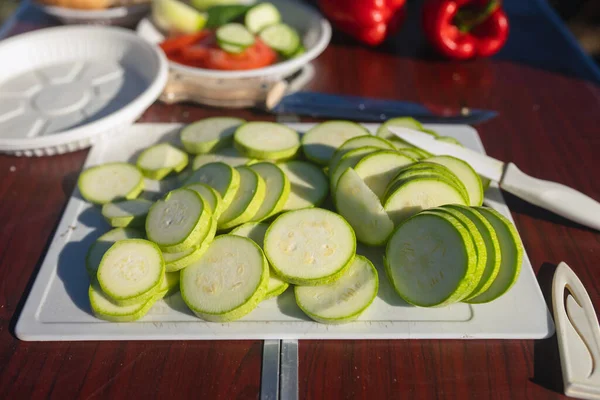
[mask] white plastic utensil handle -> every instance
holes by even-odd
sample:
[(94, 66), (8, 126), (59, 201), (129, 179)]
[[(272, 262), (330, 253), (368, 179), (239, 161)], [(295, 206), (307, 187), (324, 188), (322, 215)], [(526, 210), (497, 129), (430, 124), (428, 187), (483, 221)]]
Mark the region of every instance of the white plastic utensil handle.
[[(580, 280), (565, 262), (561, 262), (558, 266), (554, 275), (552, 293), (554, 315), (558, 340), (565, 394), (572, 397), (588, 399), (600, 399), (600, 370), (597, 366), (600, 362), (600, 330), (597, 317), (591, 300)], [(566, 288), (570, 292), (565, 299), (564, 293)]]
[(600, 203), (584, 194), (564, 185), (549, 181), (542, 180), (534, 178), (522, 172), (513, 163), (508, 163), (500, 185), (502, 189), (515, 195), (533, 204), (551, 211), (570, 220), (600, 231)]

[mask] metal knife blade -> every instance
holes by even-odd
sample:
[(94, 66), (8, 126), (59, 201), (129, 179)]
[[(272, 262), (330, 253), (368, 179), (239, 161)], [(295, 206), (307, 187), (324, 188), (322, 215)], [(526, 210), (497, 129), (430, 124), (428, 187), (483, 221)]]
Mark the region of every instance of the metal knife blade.
[(422, 122), (429, 123), (439, 122), (455, 124), (474, 124), (486, 121), (499, 115), (495, 111), (465, 108), (455, 114), (449, 115), (436, 114), (423, 105), (413, 102), (381, 99), (356, 96), (345, 96), (303, 91), (289, 94), (282, 97), (267, 109), (271, 112), (277, 114), (294, 114), (322, 118), (330, 118), (347, 119), (357, 121), (381, 122), (394, 117), (408, 116), (413, 117)]
[(429, 152), (435, 155), (449, 155), (463, 160), (468, 163), (481, 175), (496, 182), (501, 181), (505, 165), (504, 163), (491, 157), (482, 154), (460, 146), (449, 143), (436, 140), (434, 136), (415, 130), (407, 128), (390, 126), (388, 129), (400, 138), (413, 145)]

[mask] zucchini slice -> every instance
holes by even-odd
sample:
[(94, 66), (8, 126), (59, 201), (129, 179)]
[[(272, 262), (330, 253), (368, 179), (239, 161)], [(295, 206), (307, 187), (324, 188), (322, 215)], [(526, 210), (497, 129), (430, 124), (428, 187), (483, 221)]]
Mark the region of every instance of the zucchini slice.
[(212, 162), (201, 167), (192, 174), (185, 183), (186, 186), (192, 183), (204, 183), (216, 190), (220, 194), (222, 201), (221, 206), (221, 210), (226, 210), (230, 205), (235, 197), (240, 185), (240, 175), (238, 170), (222, 162)]
[(86, 269), (91, 280), (96, 280), (97, 271), (103, 256), (113, 244), (120, 240), (137, 238), (140, 239), (144, 238), (144, 234), (140, 231), (132, 228), (116, 228), (102, 235), (92, 244), (88, 250), (85, 261)]
[(194, 158), (192, 168), (194, 171), (209, 163), (221, 162), (234, 167), (246, 165), (252, 162), (252, 160), (248, 158), (233, 147), (224, 147), (216, 150), (209, 154), (199, 154)]
[[(264, 238), (269, 225), (265, 223), (251, 222), (240, 226), (231, 231), (230, 234), (233, 235), (245, 237), (251, 239), (262, 249), (264, 248)], [(269, 279), (267, 289), (264, 300), (278, 296), (282, 293), (289, 287), (288, 283), (280, 279), (269, 264)]]
[(262, 41), (271, 48), (285, 57), (292, 57), (301, 45), (300, 37), (295, 29), (284, 23), (279, 23), (270, 25), (261, 30), (259, 35)]
[(403, 127), (417, 130), (422, 131), (424, 128), (422, 124), (418, 121), (413, 118), (409, 117), (399, 117), (397, 118), (393, 118), (386, 121), (380, 125), (376, 133), (377, 136), (387, 139), (398, 139), (401, 141), (403, 141), (387, 129), (389, 126), (396, 127)]
[(141, 318), (146, 315), (153, 305), (165, 295), (165, 291), (159, 291), (147, 299), (139, 303), (121, 306), (114, 303), (102, 290), (99, 284), (96, 280), (92, 280), (88, 292), (91, 308), (93, 313), (97, 318), (112, 322), (132, 322)]
[(161, 180), (168, 175), (173, 172), (179, 173), (187, 166), (189, 161), (187, 153), (184, 152), (168, 143), (162, 143), (150, 147), (143, 151), (139, 156), (137, 160), (137, 166), (147, 178), (155, 180)]
[(214, 238), (217, 230), (217, 223), (215, 218), (213, 217), (210, 222), (210, 227), (206, 236), (199, 244), (177, 253), (171, 253), (163, 252), (163, 257), (165, 261), (165, 269), (168, 273), (178, 271), (199, 260), (203, 255)]
[(395, 150), (395, 148), (391, 142), (379, 137), (371, 135), (365, 135), (363, 136), (353, 137), (342, 144), (335, 152), (329, 164), (330, 169), (335, 167), (346, 153), (352, 150), (364, 147), (372, 147), (384, 150)]
[(240, 318), (252, 311), (264, 297), (267, 289), (269, 274), (267, 260), (258, 245), (251, 240), (243, 237), (231, 235), (220, 235), (210, 245), (204, 256), (197, 262), (184, 269), (181, 273), (180, 288), (183, 300), (197, 316), (207, 321), (220, 322), (232, 321)]
[(239, 127), (236, 131), (234, 137), (234, 141), (235, 147), (243, 153), (250, 157), (263, 160), (284, 160), (293, 158), (297, 153), (300, 147), (300, 141), (297, 132), (284, 125), (271, 122), (247, 122)]
[(354, 232), (346, 220), (336, 213), (320, 208), (309, 208), (285, 213), (278, 217), (271, 225), (267, 231), (264, 241), (264, 249), (268, 259), (278, 276), (285, 281), (293, 284), (314, 286), (331, 282), (339, 278), (346, 271), (355, 255), (356, 245), (356, 238)]
[(311, 163), (300, 161), (290, 161), (277, 164), (289, 179), (290, 183), (290, 193), (287, 201), (284, 206), (283, 210), (286, 211), (318, 206), (321, 205), (327, 196), (329, 187), (327, 178), (321, 169)]
[(281, 16), (277, 8), (273, 4), (265, 2), (266, 3), (259, 3), (247, 11), (245, 17), (245, 24), (249, 31), (255, 34), (259, 33), (264, 28), (270, 25), (276, 24), (281, 21)]
[(451, 156), (436, 156), (425, 159), (425, 161), (443, 165), (456, 175), (456, 176), (464, 185), (468, 193), (470, 206), (482, 206), (484, 196), (482, 182), (479, 176), (467, 162)]
[(267, 162), (261, 162), (252, 165), (249, 167), (261, 177), (265, 183), (266, 188), (265, 193), (265, 197), (259, 209), (252, 219), (255, 221), (260, 221), (265, 220), (282, 211), (289, 197), (291, 184), (285, 173), (277, 165)]
[(432, 154), (420, 149), (413, 147), (411, 148), (399, 148), (398, 150), (400, 153), (413, 158), (417, 160), (421, 160), (432, 156)]
[(205, 154), (227, 146), (231, 144), (235, 129), (246, 121), (242, 119), (230, 117), (214, 117), (203, 119), (188, 125), (181, 130), (180, 137), (183, 145), (187, 152), (194, 154)]
[(209, 207), (213, 217), (218, 218), (221, 212), (222, 200), (221, 195), (214, 189), (208, 185), (203, 183), (193, 183), (185, 186), (185, 188), (196, 191), (206, 202), (206, 205)]
[(395, 151), (383, 150), (367, 155), (360, 160), (354, 168), (356, 172), (364, 181), (369, 188), (376, 194), (379, 199), (383, 199), (385, 194), (386, 189), (391, 181), (403, 167), (413, 164), (416, 160), (410, 157), (401, 154)]
[(367, 245), (378, 246), (385, 244), (388, 238), (394, 229), (394, 223), (388, 216), (376, 194), (372, 192), (366, 184), (356, 172), (353, 168), (348, 168), (342, 175), (338, 182), (334, 198), (337, 211), (350, 223), (356, 234), (357, 240)]
[(357, 255), (354, 259), (345, 273), (337, 280), (328, 284), (317, 286), (295, 286), (294, 291), (297, 305), (312, 319), (320, 323), (333, 324), (347, 323), (357, 319), (372, 303), (378, 292), (379, 283), (377, 271), (371, 262), (365, 257)]
[(202, 197), (192, 190), (183, 188), (169, 192), (165, 198), (156, 202), (151, 208), (146, 219), (146, 232), (148, 239), (156, 243), (165, 252), (177, 253), (190, 248), (204, 239), (209, 231), (212, 216)]
[(142, 239), (126, 239), (117, 242), (105, 253), (98, 268), (97, 279), (102, 290), (115, 304), (123, 306), (145, 302), (155, 295), (159, 290), (165, 275), (165, 268), (162, 253), (155, 243)]
[(236, 168), (240, 176), (240, 185), (235, 197), (229, 207), (223, 211), (218, 220), (218, 228), (222, 230), (231, 228), (244, 223), (251, 221), (261, 206), (265, 197), (266, 186), (264, 180), (253, 170), (248, 167), (242, 166)]
[(331, 191), (335, 194), (335, 188), (339, 179), (344, 172), (349, 168), (355, 167), (357, 163), (361, 160), (367, 155), (376, 152), (378, 149), (375, 147), (362, 147), (362, 148), (351, 150), (341, 157), (340, 161), (335, 166), (331, 166), (329, 170), (329, 174)]
[(103, 216), (112, 227), (143, 227), (146, 216), (153, 202), (143, 199), (134, 199), (117, 202), (104, 204), (101, 211)]
[(513, 224), (506, 218), (495, 210), (485, 207), (477, 207), (473, 209), (483, 215), (493, 227), (495, 231), (499, 242), (501, 263), (498, 274), (488, 289), (477, 296), (469, 299), (467, 302), (472, 303), (486, 303), (498, 298), (508, 291), (516, 282), (520, 273), (524, 250), (519, 236)]
[(348, 121), (334, 120), (321, 123), (309, 130), (302, 138), (302, 148), (305, 155), (309, 160), (323, 166), (328, 165), (335, 151), (346, 141), (354, 137), (368, 135), (369, 131), (361, 125)]
[(388, 276), (396, 292), (408, 303), (422, 307), (437, 307), (452, 304), (464, 298), (469, 289), (473, 272), (476, 268), (475, 247), (467, 229), (455, 218), (448, 214), (434, 213), (424, 211), (410, 218), (399, 225), (392, 235), (387, 245), (384, 261)]
[(237, 23), (228, 23), (217, 28), (215, 33), (218, 43), (244, 49), (254, 44), (255, 40), (254, 36), (244, 25)]
[(78, 180), (78, 187), (83, 198), (91, 203), (100, 204), (104, 204), (120, 200), (136, 198), (144, 188), (144, 179), (140, 170), (136, 167), (130, 164), (122, 162), (115, 162), (91, 167), (82, 172)]

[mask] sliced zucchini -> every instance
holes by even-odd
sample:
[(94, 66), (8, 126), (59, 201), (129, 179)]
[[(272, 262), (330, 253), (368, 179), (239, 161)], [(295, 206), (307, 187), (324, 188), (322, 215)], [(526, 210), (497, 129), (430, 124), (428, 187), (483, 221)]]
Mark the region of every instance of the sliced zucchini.
[(297, 153), (300, 147), (300, 141), (297, 132), (284, 125), (271, 122), (249, 122), (240, 126), (236, 131), (234, 137), (234, 143), (237, 149), (248, 156), (253, 158), (265, 160), (283, 160), (293, 158)]
[(387, 139), (399, 139), (396, 135), (389, 131), (387, 128), (391, 126), (396, 127), (403, 127), (417, 130), (421, 131), (424, 129), (422, 124), (418, 121), (413, 118), (409, 117), (399, 117), (397, 118), (392, 118), (381, 124), (377, 131), (376, 135), (380, 137)]
[(421, 160), (432, 156), (433, 155), (420, 149), (416, 148), (412, 147), (414, 148), (403, 148), (397, 149), (400, 153), (413, 158), (417, 160)]
[(180, 136), (183, 145), (187, 152), (194, 154), (206, 154), (231, 144), (235, 129), (246, 121), (242, 119), (230, 117), (214, 117), (210, 118), (206, 118), (188, 125), (182, 129)]
[(223, 211), (218, 220), (218, 228), (223, 230), (228, 229), (247, 222), (251, 221), (256, 214), (265, 198), (266, 185), (260, 175), (250, 168), (245, 166), (237, 167), (236, 168), (240, 176), (240, 185), (235, 197), (229, 207)]
[(210, 154), (203, 154), (197, 155), (194, 159), (192, 168), (194, 171), (209, 163), (217, 162), (221, 162), (233, 167), (246, 165), (252, 162), (252, 160), (248, 158), (233, 147), (224, 147), (226, 148), (219, 149)]
[(180, 290), (183, 300), (197, 316), (207, 321), (220, 322), (232, 321), (240, 318), (252, 311), (264, 297), (267, 289), (269, 274), (268, 264), (263, 253), (257, 244), (247, 238), (231, 235), (220, 235), (212, 242), (204, 256), (197, 262), (184, 269), (181, 274)]
[(163, 30), (169, 32), (194, 33), (203, 29), (206, 23), (208, 18), (207, 14), (197, 10), (185, 3), (177, 0), (152, 0), (152, 16), (155, 23)]
[(491, 180), (482, 176), (480, 176), (482, 183), (482, 188), (484, 192), (488, 189), (491, 183)]
[(438, 136), (437, 135), (436, 140), (448, 143), (454, 144), (459, 146), (464, 147), (461, 142), (453, 137), (449, 136)]
[(214, 218), (218, 219), (221, 212), (222, 200), (221, 195), (214, 189), (210, 186), (206, 184), (202, 183), (193, 183), (185, 186), (185, 188), (196, 191), (205, 201), (211, 212)]
[(259, 209), (252, 219), (255, 221), (260, 221), (265, 220), (282, 211), (289, 197), (291, 184), (287, 176), (277, 165), (266, 162), (262, 162), (251, 165), (250, 168), (261, 177), (265, 183), (266, 188), (265, 193), (265, 197)]
[(276, 23), (268, 26), (261, 30), (259, 35), (262, 41), (271, 48), (285, 57), (292, 57), (297, 51), (301, 44), (300, 38), (296, 30), (288, 25), (283, 23)]
[(392, 143), (382, 138), (376, 136), (370, 135), (365, 135), (363, 136), (355, 137), (348, 140), (341, 145), (335, 152), (329, 164), (329, 168), (331, 168), (338, 164), (340, 159), (349, 151), (360, 148), (365, 147), (373, 147), (378, 148), (384, 150), (396, 150)]
[(362, 147), (362, 148), (351, 150), (344, 155), (340, 160), (337, 165), (333, 166), (330, 170), (329, 176), (330, 180), (331, 191), (335, 194), (335, 189), (338, 181), (341, 176), (348, 168), (352, 168), (367, 155), (376, 152), (378, 149), (374, 147)]
[(495, 210), (485, 207), (477, 207), (473, 209), (483, 215), (493, 227), (498, 239), (499, 243), (501, 258), (500, 268), (497, 276), (487, 290), (475, 297), (469, 299), (467, 302), (476, 304), (489, 302), (498, 298), (508, 291), (516, 282), (520, 273), (523, 256), (523, 247), (519, 236), (513, 224), (506, 218)]
[(287, 212), (278, 217), (271, 225), (267, 231), (264, 242), (264, 250), (271, 265), (279, 277), (288, 283), (313, 286), (331, 282), (339, 278), (349, 266), (355, 254), (356, 246), (356, 238), (354, 232), (350, 226), (340, 215), (324, 209), (316, 208), (311, 208)]
[(437, 163), (443, 165), (453, 172), (464, 185), (468, 193), (470, 206), (482, 206), (484, 197), (481, 179), (479, 176), (467, 162), (451, 156), (435, 156), (425, 159), (426, 162)]
[(455, 218), (450, 215), (446, 215), (424, 211), (404, 221), (393, 233), (387, 245), (384, 261), (388, 276), (396, 292), (408, 303), (422, 307), (436, 307), (448, 305), (458, 301), (464, 297), (469, 288), (471, 278), (476, 266), (475, 248), (467, 229)]
[(286, 175), (290, 182), (290, 193), (287, 201), (284, 206), (283, 210), (287, 211), (318, 206), (322, 204), (328, 193), (328, 183), (327, 178), (321, 169), (311, 163), (300, 161), (290, 161), (277, 164)]
[(166, 176), (173, 172), (180, 173), (188, 164), (188, 155), (179, 149), (167, 143), (162, 143), (150, 147), (143, 151), (139, 156), (137, 160), (137, 166), (147, 178), (155, 180), (161, 180)]
[(156, 243), (165, 252), (177, 253), (190, 248), (204, 239), (208, 233), (212, 216), (202, 197), (192, 190), (183, 188), (169, 192), (165, 198), (158, 201), (152, 206), (146, 219), (146, 232), (148, 239)]
[(486, 248), (487, 260), (485, 268), (481, 278), (478, 284), (473, 291), (465, 299), (466, 302), (469, 298), (475, 297), (486, 291), (495, 279), (500, 269), (501, 255), (499, 241), (493, 226), (479, 213), (475, 210), (469, 207), (456, 205), (446, 205), (442, 208), (451, 208), (461, 212), (473, 222), (483, 237)]
[(164, 278), (165, 266), (161, 251), (155, 243), (142, 239), (126, 239), (117, 242), (109, 248), (101, 260), (97, 275), (98, 282), (103, 292), (115, 303), (122, 306), (145, 302), (157, 293)]
[(424, 128), (420, 130), (423, 132), (429, 134), (437, 138), (438, 137), (440, 136), (437, 132), (431, 129)]
[(429, 176), (425, 175), (411, 178), (400, 181), (398, 185), (388, 194), (384, 203), (384, 208), (396, 226), (397, 225), (411, 216), (423, 210), (447, 204), (456, 204), (467, 205), (467, 201), (464, 199), (463, 195), (452, 182), (440, 176)]
[(143, 227), (147, 213), (153, 204), (151, 201), (143, 199), (134, 199), (117, 202), (104, 204), (101, 211), (103, 216), (109, 223), (112, 227), (125, 227), (129, 226), (134, 227)]
[(256, 34), (266, 27), (281, 22), (281, 16), (277, 8), (272, 3), (259, 3), (246, 12), (245, 19), (245, 24), (249, 31)]
[[(245, 237), (252, 240), (263, 249), (264, 247), (264, 238), (269, 225), (265, 223), (251, 222), (240, 226), (231, 231), (230, 234)], [(269, 279), (267, 289), (264, 300), (278, 296), (286, 290), (289, 286), (289, 284), (278, 277), (273, 269), (269, 265)]]
[(199, 260), (206, 251), (214, 238), (217, 230), (217, 221), (213, 216), (210, 221), (210, 226), (208, 232), (202, 241), (192, 247), (177, 253), (171, 253), (163, 252), (163, 257), (165, 261), (165, 270), (168, 272), (173, 272), (178, 271)]
[(294, 291), (297, 305), (312, 319), (320, 323), (333, 324), (347, 323), (357, 319), (372, 303), (378, 292), (379, 283), (377, 271), (371, 262), (365, 257), (357, 255), (353, 260), (348, 269), (338, 280), (328, 284), (317, 286), (295, 286)]
[(367, 155), (360, 160), (354, 168), (356, 172), (364, 181), (369, 188), (376, 194), (379, 199), (383, 199), (385, 194), (386, 189), (391, 181), (403, 167), (413, 164), (416, 160), (412, 158), (394, 151), (386, 150), (382, 150)]
[(177, 272), (165, 272), (165, 277), (163, 281), (163, 285), (161, 287), (162, 291), (166, 290), (164, 297), (169, 296), (179, 291), (180, 274), (177, 270)]
[(339, 179), (334, 197), (337, 211), (350, 223), (356, 234), (357, 240), (365, 244), (373, 246), (379, 246), (384, 244), (394, 229), (394, 223), (388, 216), (376, 194), (371, 191), (370, 189), (353, 168), (348, 168)]
[(225, 44), (237, 47), (246, 48), (253, 45), (255, 41), (254, 35), (243, 25), (238, 23), (228, 23), (216, 29), (215, 35), (219, 44)]
[(130, 164), (121, 162), (116, 162), (96, 166), (89, 168), (82, 172), (78, 180), (78, 187), (81, 194), (84, 199), (92, 203), (99, 204), (104, 204), (125, 199), (134, 199), (141, 193), (144, 188), (144, 179), (142, 173), (138, 168)]
[(143, 317), (159, 299), (165, 296), (165, 291), (159, 291), (147, 299), (139, 303), (121, 306), (114, 303), (102, 290), (98, 282), (94, 279), (90, 285), (88, 292), (91, 308), (93, 313), (97, 318), (112, 322), (133, 322)]
[(343, 143), (352, 138), (369, 134), (368, 130), (362, 126), (356, 123), (348, 121), (334, 121), (322, 122), (309, 130), (302, 138), (302, 148), (306, 157), (313, 162), (322, 165), (328, 165), (334, 153)]
[(221, 206), (221, 210), (226, 210), (232, 203), (240, 185), (240, 174), (236, 169), (222, 162), (215, 162), (204, 165), (195, 171), (186, 182), (186, 186), (192, 183), (203, 183), (208, 185), (214, 189), (220, 194), (222, 201)]
[(96, 279), (97, 271), (103, 256), (115, 242), (126, 239), (144, 238), (144, 234), (142, 232), (132, 228), (116, 228), (100, 236), (89, 248), (87, 253), (85, 263), (87, 272), (92, 281)]
[(416, 147), (409, 143), (398, 137), (394, 137), (396, 138), (388, 138), (387, 140), (389, 141), (395, 146), (396, 150), (409, 149), (414, 148)]

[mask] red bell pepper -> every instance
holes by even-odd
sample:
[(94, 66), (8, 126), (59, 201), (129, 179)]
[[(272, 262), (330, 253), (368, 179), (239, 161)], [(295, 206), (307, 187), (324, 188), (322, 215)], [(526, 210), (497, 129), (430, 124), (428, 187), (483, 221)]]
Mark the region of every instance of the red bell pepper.
[(385, 38), (397, 31), (403, 20), (405, 12), (405, 4), (406, 0), (318, 0), (318, 4), (322, 12), (332, 23), (335, 27), (362, 42), (366, 44), (374, 46), (383, 42)]
[(424, 32), (427, 39), (435, 49), (447, 57), (462, 60), (478, 57), (486, 57), (497, 53), (504, 45), (508, 37), (509, 27), (508, 19), (501, 7), (499, 0), (429, 0), (424, 6), (422, 15)]

